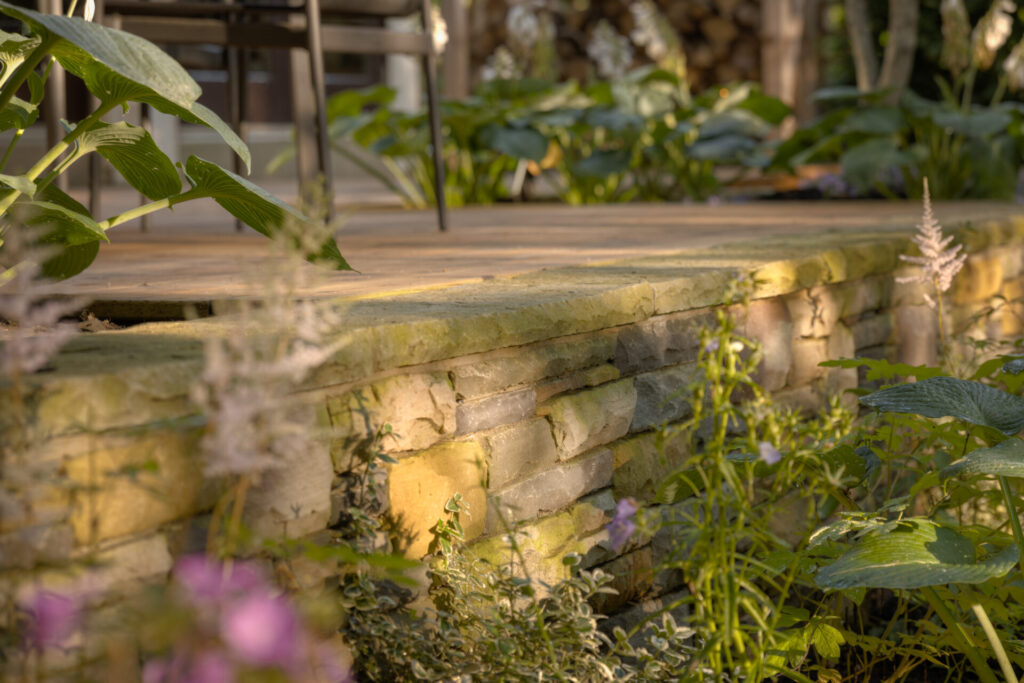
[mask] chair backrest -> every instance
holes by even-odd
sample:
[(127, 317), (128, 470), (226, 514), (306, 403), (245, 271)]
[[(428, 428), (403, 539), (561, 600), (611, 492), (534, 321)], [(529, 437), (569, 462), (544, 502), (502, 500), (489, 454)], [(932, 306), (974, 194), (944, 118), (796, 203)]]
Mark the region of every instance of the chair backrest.
[(354, 15), (389, 17), (397, 17), (410, 15), (421, 10), (423, 6), (422, 0), (320, 0), (321, 14)]

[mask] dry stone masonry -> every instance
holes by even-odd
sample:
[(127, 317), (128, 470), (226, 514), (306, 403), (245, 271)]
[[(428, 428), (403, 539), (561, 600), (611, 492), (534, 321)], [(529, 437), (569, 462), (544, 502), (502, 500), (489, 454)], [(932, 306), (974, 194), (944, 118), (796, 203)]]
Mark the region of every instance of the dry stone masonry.
[[(381, 505), (395, 520), (391, 546), (416, 559), (425, 553), (446, 499), (459, 492), (470, 507), (464, 530), (481, 557), (519, 563), (507, 544), (514, 532), (531, 576), (550, 582), (564, 576), (563, 555), (580, 552), (586, 567), (603, 566), (617, 575), (624, 598), (671, 587), (646, 571), (664, 554), (665, 538), (612, 553), (604, 528), (621, 496), (651, 503), (657, 482), (687, 456), (680, 445), (662, 448), (657, 429), (689, 416), (691, 407), (677, 392), (695, 377), (699, 327), (712, 324), (730, 279), (751, 273), (761, 284), (749, 310), (732, 309), (742, 333), (759, 341), (766, 351), (759, 380), (781, 403), (813, 411), (857, 384), (857, 371), (819, 366), (826, 359), (862, 355), (920, 364), (934, 361), (937, 329), (919, 288), (892, 282), (906, 267), (897, 257), (907, 249), (909, 230), (821, 235), (816, 240), (775, 238), (691, 252), (547, 271), (418, 293), (337, 302), (349, 322), (338, 334), (342, 349), (298, 394), (311, 422), (331, 434), (318, 451), (298, 455), (286, 468), (263, 478), (247, 503), (246, 522), (260, 536), (316, 534), (338, 519), (344, 479), (382, 427), (391, 425), (375, 445), (391, 457)], [(228, 322), (214, 318), (98, 333), (73, 341), (47, 372), (35, 378), (23, 400), (36, 446), (32, 461), (48, 474), (37, 483), (31, 518), (6, 510), (0, 525), (0, 564), (4, 573), (24, 570), (31, 564), (93, 554), (102, 558), (102, 586), (113, 594), (143, 581), (162, 580), (176, 555), (196, 549), (196, 528), (222, 491), (217, 481), (204, 481), (196, 453), (200, 426), (188, 401), (189, 386), (202, 366), (202, 339), (231, 332)], [(1024, 331), (1024, 219), (1008, 218), (959, 230), (970, 257), (952, 292), (952, 318), (974, 330), (1011, 338)]]

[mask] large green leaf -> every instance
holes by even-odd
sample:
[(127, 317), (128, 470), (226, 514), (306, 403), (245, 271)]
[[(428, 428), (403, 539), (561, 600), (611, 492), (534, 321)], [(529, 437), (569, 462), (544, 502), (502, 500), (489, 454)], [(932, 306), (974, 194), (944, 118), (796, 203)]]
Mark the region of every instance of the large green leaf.
[(771, 124), (750, 111), (743, 109), (735, 108), (714, 113), (707, 117), (699, 126), (699, 138), (703, 140), (726, 135), (736, 135), (754, 138), (761, 138), (771, 131)]
[(890, 387), (861, 398), (862, 403), (882, 411), (917, 414), (932, 418), (953, 417), (975, 424), (994, 428), (1008, 435), (1017, 434), (1024, 426), (1024, 399), (980, 383), (949, 377), (935, 377), (921, 381)]
[(36, 36), (31, 37), (0, 31), (0, 62), (3, 66), (0, 83), (7, 79), (12, 73), (41, 42), (40, 38)]
[[(233, 173), (195, 156), (190, 156), (186, 163), (185, 172), (193, 186), (192, 190), (186, 193), (188, 199), (200, 197), (211, 197), (232, 215), (264, 235), (275, 236), (287, 222), (299, 229), (320, 229), (319, 225), (276, 197)], [(351, 270), (349, 264), (345, 261), (332, 237), (327, 237), (317, 252), (308, 255), (309, 259), (315, 261), (327, 261), (339, 270)]]
[(861, 189), (868, 189), (878, 182), (887, 181), (886, 173), (892, 168), (913, 163), (914, 159), (910, 154), (898, 148), (894, 142), (888, 138), (872, 138), (846, 151), (840, 159), (844, 177), (852, 184)]
[(839, 127), (839, 132), (844, 133), (856, 132), (874, 134), (887, 134), (899, 132), (906, 124), (905, 118), (899, 109), (891, 107), (871, 107), (863, 109), (854, 110)]
[(765, 95), (759, 92), (752, 92), (744, 101), (737, 105), (738, 108), (749, 111), (763, 119), (774, 125), (778, 125), (791, 113), (791, 109), (779, 99), (771, 96)]
[(938, 125), (964, 135), (974, 137), (982, 137), (996, 134), (1005, 131), (1013, 119), (1008, 112), (1000, 109), (977, 109), (966, 114), (953, 109), (944, 107), (933, 111), (931, 118)]
[(148, 132), (143, 128), (123, 122), (110, 124), (100, 123), (76, 139), (81, 153), (96, 151), (111, 163), (120, 174), (131, 186), (150, 199), (155, 200), (164, 198), (180, 193), (182, 185), (180, 177), (174, 163), (159, 148)]
[(88, 209), (55, 186), (51, 184), (38, 191), (35, 196), (46, 208), (41, 211), (37, 208), (33, 209), (24, 201), (15, 204), (15, 211), (37, 211), (35, 219), (25, 222), (42, 226), (45, 232), (40, 241), (54, 248), (57, 252), (41, 265), (44, 277), (55, 279), (65, 279), (84, 271), (96, 259), (101, 241), (107, 241), (106, 237), (89, 216)]
[(894, 589), (909, 589), (953, 583), (977, 583), (1005, 575), (1017, 562), (1017, 546), (1011, 546), (979, 563), (975, 548), (971, 541), (952, 530), (923, 519), (908, 519), (886, 531), (875, 532), (862, 538), (836, 562), (820, 569), (816, 577), (817, 584), (823, 588), (840, 589), (859, 587), (872, 587)]
[(157, 46), (137, 36), (78, 18), (52, 14), (42, 14), (0, 0), (0, 12), (24, 21), (36, 34), (60, 38), (49, 49), (68, 72), (84, 80), (91, 93), (103, 101), (119, 101), (130, 100), (150, 104), (160, 111), (180, 117), (189, 122), (203, 124), (215, 129), (249, 166), (251, 160), (248, 149), (223, 121), (207, 108), (196, 101), (202, 91), (184, 68)]
[(624, 172), (629, 168), (629, 152), (625, 150), (599, 150), (573, 165), (572, 172), (581, 177), (597, 179), (604, 179), (611, 175)]
[(535, 129), (528, 127), (514, 127), (506, 125), (489, 124), (481, 130), (480, 137), (482, 143), (501, 154), (517, 159), (525, 159), (539, 162), (545, 157), (548, 147), (548, 139)]
[(944, 479), (960, 475), (984, 474), (998, 476), (1024, 478), (1024, 441), (1016, 438), (1012, 438), (988, 448), (982, 448), (974, 450), (951, 464), (940, 471), (940, 477)]
[(0, 112), (0, 131), (4, 131), (14, 129), (26, 129), (34, 123), (38, 117), (39, 113), (38, 108), (34, 105), (17, 97), (12, 97), (8, 103)]
[(707, 139), (699, 139), (686, 149), (687, 156), (700, 160), (731, 162), (740, 160), (746, 155), (753, 151), (757, 144), (753, 139), (739, 134), (729, 134)]
[[(83, 271), (92, 264), (98, 253), (101, 241), (96, 240), (82, 244), (66, 245), (55, 242), (59, 252), (41, 265), (41, 272), (44, 277), (57, 280), (67, 279)], [(44, 237), (44, 242), (52, 241)]]
[(88, 213), (82, 213), (53, 202), (38, 200), (16, 202), (16, 213), (18, 220), (29, 226), (36, 226), (50, 229), (51, 241), (68, 245), (83, 244), (94, 241), (109, 241), (104, 232)]

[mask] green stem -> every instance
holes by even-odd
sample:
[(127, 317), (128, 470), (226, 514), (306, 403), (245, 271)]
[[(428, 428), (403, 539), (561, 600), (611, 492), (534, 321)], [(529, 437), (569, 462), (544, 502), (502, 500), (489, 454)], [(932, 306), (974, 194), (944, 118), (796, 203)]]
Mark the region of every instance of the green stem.
[(2, 158), (0, 158), (0, 172), (4, 169), (17, 143), (25, 132), (25, 129), (18, 129), (14, 134), (5, 151)]
[(959, 643), (961, 650), (973, 666), (978, 677), (984, 683), (1000, 683), (984, 657), (973, 644), (970, 637), (946, 606), (933, 587), (921, 587), (921, 593)]
[(1024, 532), (1022, 529), (1013, 494), (1008, 477), (1000, 475), (999, 480), (1014, 536), (1018, 549), (1018, 562), (1020, 570), (1024, 573)]
[(122, 224), (160, 210), (171, 207), (176, 204), (208, 196), (195, 190), (189, 191), (170, 197), (154, 201), (129, 210), (106, 219), (98, 224), (101, 229), (105, 231)]
[(999, 662), (1001, 670), (1008, 683), (1017, 683), (1017, 677), (995, 629), (983, 607), (979, 604), (973, 604), (971, 608), (981, 625), (994, 650), (998, 662)]
[[(91, 128), (96, 123), (100, 121), (104, 115), (115, 107), (121, 105), (120, 101), (104, 102), (91, 114), (76, 125), (74, 129), (48, 151), (25, 175), (30, 181), (34, 181), (71, 146), (78, 137)], [(0, 215), (4, 214), (21, 194), (17, 189), (12, 190), (0, 200)]]

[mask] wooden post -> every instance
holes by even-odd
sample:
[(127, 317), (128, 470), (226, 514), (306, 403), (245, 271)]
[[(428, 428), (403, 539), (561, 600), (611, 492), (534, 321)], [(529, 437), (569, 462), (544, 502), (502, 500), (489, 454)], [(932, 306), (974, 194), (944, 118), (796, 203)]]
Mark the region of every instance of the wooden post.
[(442, 72), (443, 84), (443, 96), (447, 99), (457, 99), (467, 97), (470, 91), (470, 49), (469, 12), (466, 0), (442, 0), (442, 14), (447, 25), (449, 40), (443, 58)]

